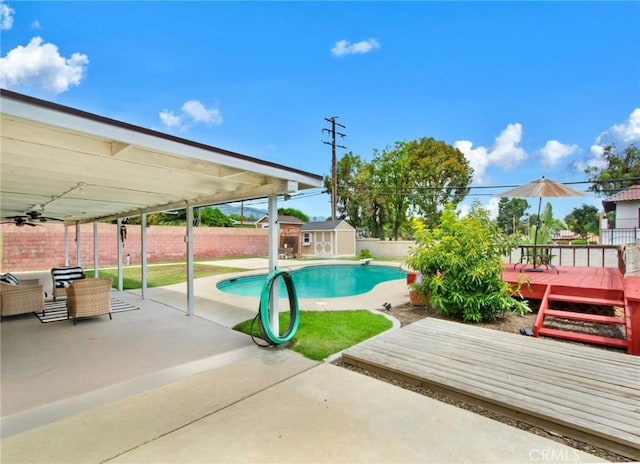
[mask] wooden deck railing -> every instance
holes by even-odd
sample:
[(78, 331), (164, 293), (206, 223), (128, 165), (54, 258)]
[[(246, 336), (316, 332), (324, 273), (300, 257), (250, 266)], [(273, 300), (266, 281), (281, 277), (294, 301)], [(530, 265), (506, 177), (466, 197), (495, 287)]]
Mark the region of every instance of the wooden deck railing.
[[(617, 267), (625, 275), (624, 249), (623, 246), (615, 245), (538, 245), (534, 248), (545, 248), (549, 250), (551, 258), (550, 263), (556, 266), (585, 267)], [(517, 263), (521, 260), (524, 249), (535, 247), (533, 245), (523, 244), (518, 248), (514, 249), (506, 259), (508, 263)]]

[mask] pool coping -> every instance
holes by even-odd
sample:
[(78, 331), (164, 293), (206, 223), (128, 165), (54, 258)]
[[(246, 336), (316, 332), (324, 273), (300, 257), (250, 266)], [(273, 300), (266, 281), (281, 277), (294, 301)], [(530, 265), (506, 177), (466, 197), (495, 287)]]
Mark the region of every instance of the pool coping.
[[(239, 296), (224, 292), (217, 288), (217, 283), (230, 278), (264, 274), (269, 268), (267, 259), (253, 258), (249, 260), (238, 259), (204, 262), (211, 265), (237, 267), (250, 267), (249, 270), (194, 279), (194, 314), (231, 328), (237, 324), (255, 316), (258, 311), (259, 297), (249, 297)], [(380, 283), (369, 292), (349, 297), (323, 298), (299, 298), (300, 311), (311, 310), (344, 310), (365, 309), (385, 314), (383, 303), (389, 303), (392, 307), (405, 304), (410, 300), (406, 280), (397, 279)], [(187, 286), (186, 282), (167, 286), (147, 289), (148, 299), (163, 302), (183, 311), (187, 312), (186, 290)], [(354, 264), (354, 260), (331, 260), (308, 260), (300, 261), (286, 260), (286, 264), (280, 261), (278, 269), (293, 269), (312, 265), (347, 264)], [(373, 262), (377, 265), (399, 267), (399, 262)], [(288, 311), (288, 303), (279, 306), (280, 311)], [(140, 294), (140, 290), (135, 290), (131, 292)]]

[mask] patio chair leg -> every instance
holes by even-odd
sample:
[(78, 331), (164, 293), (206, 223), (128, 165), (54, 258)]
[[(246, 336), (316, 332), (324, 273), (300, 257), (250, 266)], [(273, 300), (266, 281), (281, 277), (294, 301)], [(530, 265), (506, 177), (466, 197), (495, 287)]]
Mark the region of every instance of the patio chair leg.
[(109, 315), (110, 320), (112, 320), (112, 315), (110, 312)]
[(77, 319), (75, 316), (73, 319), (73, 324), (75, 327)]

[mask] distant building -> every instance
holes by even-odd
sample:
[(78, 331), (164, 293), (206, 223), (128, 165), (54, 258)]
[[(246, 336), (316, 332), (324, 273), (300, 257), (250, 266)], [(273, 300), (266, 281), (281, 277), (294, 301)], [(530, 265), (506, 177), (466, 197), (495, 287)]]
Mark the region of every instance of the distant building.
[(609, 229), (605, 219), (601, 228), (600, 239), (601, 244), (610, 245), (622, 245), (630, 243), (636, 244), (638, 242), (640, 225), (640, 185), (634, 185), (613, 195), (602, 201), (603, 208), (606, 213), (615, 211), (615, 228)]
[[(279, 228), (279, 248), (278, 253), (281, 258), (295, 258), (301, 256), (301, 250), (302, 240), (301, 227), (306, 223), (297, 217), (285, 215), (278, 215), (277, 221)], [(256, 227), (265, 229), (269, 227), (269, 220), (268, 215), (264, 215), (256, 221)]]
[(352, 257), (356, 256), (356, 230), (344, 220), (332, 220), (334, 221), (312, 222), (304, 224), (301, 229), (302, 237), (302, 257)]

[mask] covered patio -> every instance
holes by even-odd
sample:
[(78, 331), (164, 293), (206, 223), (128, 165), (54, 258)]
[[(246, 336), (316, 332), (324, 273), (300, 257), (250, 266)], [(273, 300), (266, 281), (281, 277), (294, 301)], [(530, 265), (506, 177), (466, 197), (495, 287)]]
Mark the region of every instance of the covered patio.
[[(122, 278), (123, 257), (122, 236), (99, 237), (94, 226), (94, 270), (100, 266), (97, 244), (100, 240), (118, 240), (118, 291), (112, 291), (112, 296), (141, 309), (113, 315), (113, 320), (88, 319), (74, 327), (63, 322), (43, 324), (30, 313), (6, 318), (2, 321), (2, 435), (7, 436), (107, 401), (111, 401), (230, 361), (247, 354), (255, 355), (255, 347), (248, 338), (218, 323), (194, 315), (196, 302), (193, 273), (193, 207), (268, 197), (270, 211), (277, 211), (278, 198), (322, 185), (321, 176), (39, 99), (1, 89), (0, 216), (3, 222), (14, 222), (16, 227), (29, 227), (46, 221), (63, 224), (65, 229), (87, 223), (117, 221), (120, 225), (123, 218), (140, 217), (144, 232), (147, 214), (180, 209), (187, 210), (184, 253), (187, 266), (186, 287), (173, 295), (181, 310), (163, 303), (161, 299), (149, 300), (146, 286), (146, 245), (143, 232), (141, 269), (143, 288), (138, 292), (124, 292)], [(269, 269), (277, 268), (278, 226), (274, 221), (269, 227)], [(59, 249), (67, 264), (88, 267), (86, 263), (69, 263), (69, 240)], [(39, 280), (47, 289), (51, 276), (43, 275)]]
[[(105, 117), (2, 89), (0, 95), (1, 100), (0, 215), (2, 222), (14, 221), (16, 226), (23, 227), (43, 221), (59, 221), (67, 227), (115, 220), (120, 224), (123, 218), (140, 217), (144, 232), (147, 214), (180, 209), (187, 210), (187, 226), (185, 232), (185, 257), (188, 263), (189, 290), (186, 296), (189, 302), (189, 314), (193, 314), (193, 207), (203, 206), (268, 197), (271, 218), (276, 218), (278, 198), (323, 185), (321, 176)], [(278, 242), (277, 223), (272, 219), (269, 230), (269, 245), (272, 269), (276, 267)], [(146, 245), (143, 233), (142, 246), (143, 299), (146, 295)], [(99, 267), (97, 228), (94, 228), (94, 269)], [(121, 269), (123, 261), (122, 245), (118, 247), (118, 264)], [(60, 251), (68, 262), (68, 241)], [(121, 244), (122, 236), (106, 238)], [(117, 287), (122, 290), (121, 272)]]

